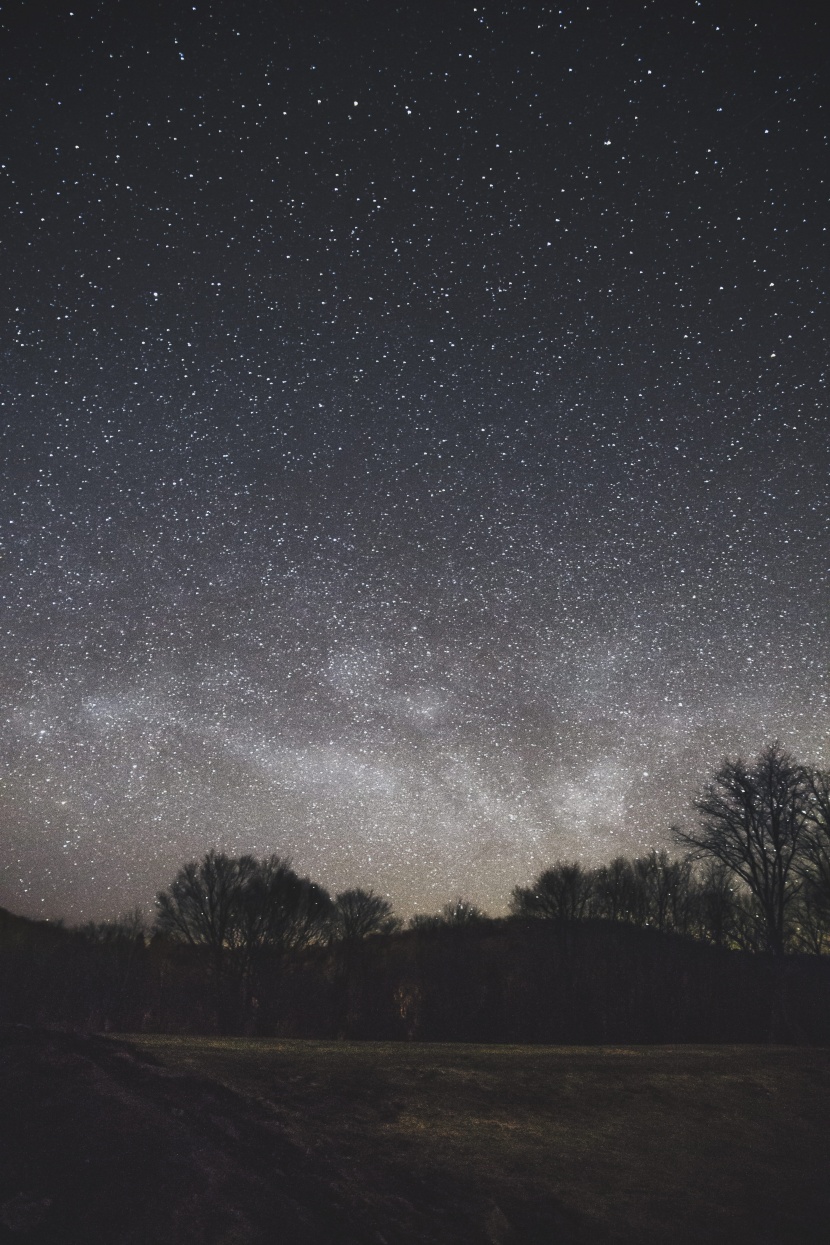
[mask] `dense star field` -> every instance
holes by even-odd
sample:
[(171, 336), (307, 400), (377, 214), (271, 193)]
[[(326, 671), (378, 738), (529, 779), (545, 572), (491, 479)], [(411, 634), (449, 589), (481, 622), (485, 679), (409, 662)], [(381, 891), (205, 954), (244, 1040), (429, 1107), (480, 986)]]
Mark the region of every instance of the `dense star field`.
[(60, 3), (3, 9), (3, 347), (0, 903), (21, 912), (89, 919), (150, 902), (181, 862), (210, 848), (283, 854), (330, 889), (373, 884), (406, 916), (462, 894), (497, 914), (512, 888), (561, 855), (594, 862), (667, 844), (695, 789), (725, 754), (753, 753), (774, 737), (814, 764), (830, 764), (826, 366), (827, 132), (820, 31), (806, 6), (673, 3), (297, 3)]

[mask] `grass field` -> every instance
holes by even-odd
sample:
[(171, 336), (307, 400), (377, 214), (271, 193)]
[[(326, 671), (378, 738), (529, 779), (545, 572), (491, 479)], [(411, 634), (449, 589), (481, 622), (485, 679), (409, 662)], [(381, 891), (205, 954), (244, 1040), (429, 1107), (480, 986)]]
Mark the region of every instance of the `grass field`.
[(483, 1241), (624, 1242), (639, 1245), (742, 1245), (825, 1245), (830, 1239), (830, 1049), (734, 1047), (553, 1048), (251, 1040), (143, 1036), (127, 1039), (136, 1051), (170, 1069), (216, 1081), (270, 1111), (312, 1155), (321, 1148), (351, 1168), (365, 1187), (408, 1189), (414, 1202), (438, 1184), (462, 1187), (467, 1203), (482, 1206)]

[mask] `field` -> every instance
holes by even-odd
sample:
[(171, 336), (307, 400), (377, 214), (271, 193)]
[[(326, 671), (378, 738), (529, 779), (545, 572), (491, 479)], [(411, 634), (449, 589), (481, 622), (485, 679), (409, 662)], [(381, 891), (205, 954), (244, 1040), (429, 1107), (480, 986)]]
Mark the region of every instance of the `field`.
[(51, 1034), (37, 1039), (35, 1059), (18, 1034), (6, 1041), (4, 1093), (29, 1130), (44, 1174), (20, 1190), (24, 1160), (13, 1145), (7, 1154), (18, 1175), (0, 1191), (3, 1215), (25, 1225), (0, 1240), (162, 1243), (175, 1240), (240, 1245), (256, 1242), (405, 1245), (423, 1242), (534, 1245), (693, 1245), (825, 1245), (830, 1236), (830, 1049), (756, 1047), (564, 1048), (310, 1042), (141, 1036), (119, 1041)]
[(303, 1143), (312, 1147), (321, 1141), (363, 1172), (385, 1172), (393, 1185), (398, 1171), (418, 1177), (427, 1189), (439, 1171), (489, 1204), (492, 1239), (534, 1207), (539, 1228), (547, 1219), (566, 1236), (568, 1227), (589, 1240), (648, 1242), (828, 1242), (830, 1230), (830, 1051), (775, 1048), (561, 1048), (221, 1041), (154, 1037), (135, 1040), (136, 1047), (172, 1068), (209, 1077), (242, 1094), (264, 1101)]

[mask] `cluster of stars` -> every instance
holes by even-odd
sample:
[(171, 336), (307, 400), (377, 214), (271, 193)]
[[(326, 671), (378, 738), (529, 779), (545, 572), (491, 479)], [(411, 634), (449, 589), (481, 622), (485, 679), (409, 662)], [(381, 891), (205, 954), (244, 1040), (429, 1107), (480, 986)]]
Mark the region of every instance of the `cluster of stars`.
[(13, 134), (0, 168), (7, 214), (0, 589), (3, 603), (0, 904), (39, 915), (102, 916), (151, 899), (182, 861), (209, 848), (284, 854), (333, 890), (364, 883), (391, 895), (402, 914), (435, 909), (459, 893), (497, 913), (513, 887), (559, 856), (598, 860), (667, 844), (669, 824), (688, 818), (692, 792), (726, 753), (755, 751), (775, 736), (818, 765), (828, 758), (826, 329), (820, 296), (826, 253), (826, 115), (820, 99), (819, 33), (707, 3), (380, 5), (342, 7), (246, 5), (246, 21), (202, 4), (172, 5), (152, 24), (134, 7), (57, 4), (50, 26), (22, 11), (1, 15), (12, 48), (3, 101)]

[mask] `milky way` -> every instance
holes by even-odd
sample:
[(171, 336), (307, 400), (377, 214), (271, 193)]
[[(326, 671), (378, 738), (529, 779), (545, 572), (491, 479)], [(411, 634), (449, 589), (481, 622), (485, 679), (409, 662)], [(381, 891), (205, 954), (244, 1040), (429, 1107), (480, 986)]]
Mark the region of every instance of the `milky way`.
[(827, 114), (822, 102), (821, 30), (780, 7), (687, 3), (540, 4), (311, 4), (62, 4), (5, 10), (4, 281), (2, 541), (0, 904), (22, 912), (86, 919), (145, 905), (181, 863), (210, 847), (284, 855), (331, 889), (373, 884), (406, 916), (461, 895), (502, 912), (512, 887), (558, 857), (597, 861), (666, 844), (699, 783), (724, 754), (751, 753), (776, 736), (809, 761), (830, 764), (826, 366)]

